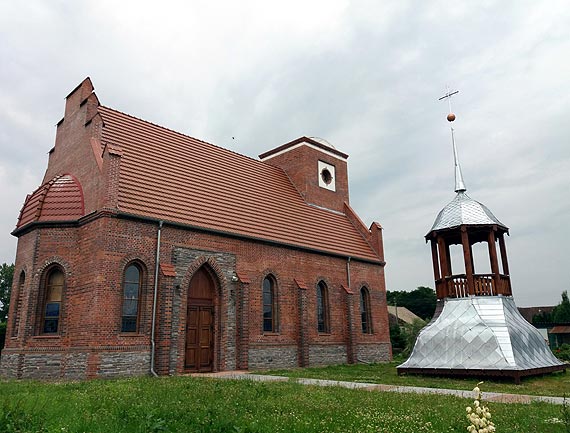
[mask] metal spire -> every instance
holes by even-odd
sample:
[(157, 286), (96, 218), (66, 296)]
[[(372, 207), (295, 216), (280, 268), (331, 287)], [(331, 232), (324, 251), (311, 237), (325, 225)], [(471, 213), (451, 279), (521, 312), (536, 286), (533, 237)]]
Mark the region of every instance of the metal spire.
[[(458, 157), (456, 145), (454, 137), (454, 130), (452, 126), (450, 126), (453, 149), (454, 158), (455, 178), (455, 192), (457, 193), (466, 191), (466, 189), (462, 174), (461, 168)], [(451, 97), (460, 91), (454, 91), (450, 92), (448, 87), (445, 95), (439, 98), (439, 100), (447, 99), (449, 106), (449, 113), (447, 119), (450, 123), (454, 121), (456, 117), (453, 113), (451, 109)]]

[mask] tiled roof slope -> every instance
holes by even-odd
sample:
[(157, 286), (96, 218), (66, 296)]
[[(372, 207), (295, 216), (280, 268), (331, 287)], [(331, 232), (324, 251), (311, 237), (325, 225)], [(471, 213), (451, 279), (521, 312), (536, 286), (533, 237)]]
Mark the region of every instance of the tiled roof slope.
[(394, 316), (399, 318), (398, 319), (410, 324), (417, 320), (424, 322), (420, 317), (416, 315), (405, 307), (397, 306), (399, 307), (388, 305), (387, 308), (389, 314)]
[(118, 205), (122, 212), (180, 223), (198, 227), (336, 254), (380, 262), (380, 258), (344, 215), (311, 206), (305, 203), (283, 170), (239, 154), (130, 116), (101, 105), (99, 109), (104, 121), (102, 141), (120, 146), (122, 151)]
[(43, 222), (50, 221), (73, 221), (81, 218), (84, 214), (84, 205), (82, 189), (76, 179), (69, 175), (61, 175), (54, 178), (41, 186), (29, 196), (27, 198), (21, 210), (17, 225), (17, 229), (31, 222), (38, 221)]

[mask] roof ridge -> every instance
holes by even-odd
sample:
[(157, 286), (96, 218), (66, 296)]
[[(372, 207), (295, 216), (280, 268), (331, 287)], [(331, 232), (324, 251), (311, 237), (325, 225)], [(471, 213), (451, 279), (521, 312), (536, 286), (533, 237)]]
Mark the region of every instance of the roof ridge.
[(175, 134), (184, 137), (194, 140), (221, 150), (227, 152), (246, 158), (257, 163), (264, 164), (265, 166), (276, 167), (265, 163), (255, 158), (221, 146), (192, 136), (188, 134), (183, 133), (162, 125), (152, 122), (130, 114), (124, 112), (105, 105), (101, 105), (97, 108), (107, 109), (119, 114), (142, 122)]

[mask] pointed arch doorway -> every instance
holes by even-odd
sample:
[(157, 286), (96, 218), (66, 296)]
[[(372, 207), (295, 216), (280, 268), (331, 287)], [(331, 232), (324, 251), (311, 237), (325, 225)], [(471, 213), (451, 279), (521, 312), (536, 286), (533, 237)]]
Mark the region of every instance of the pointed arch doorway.
[(207, 372), (213, 370), (214, 350), (214, 311), (215, 283), (212, 277), (204, 266), (196, 271), (190, 282), (188, 293), (186, 328), (185, 359), (185, 370), (195, 372)]

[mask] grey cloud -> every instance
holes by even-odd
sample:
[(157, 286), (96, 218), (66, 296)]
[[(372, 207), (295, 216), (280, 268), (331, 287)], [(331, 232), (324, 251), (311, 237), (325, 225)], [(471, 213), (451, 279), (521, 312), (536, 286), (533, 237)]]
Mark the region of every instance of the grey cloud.
[[(149, 2), (123, 2), (47, 3), (30, 1), (20, 5), (4, 3), (0, 6), (0, 56), (7, 60), (0, 69), (0, 144), (3, 151), (0, 162), (6, 207), (0, 215), (0, 262), (13, 260), (16, 242), (9, 238), (25, 195), (38, 187), (54, 137), (54, 125), (63, 115), (63, 97), (87, 75), (91, 76), (102, 104), (254, 157), (264, 151), (302, 135), (319, 135), (349, 154), (351, 203), (367, 224), (376, 219), (384, 226), (388, 289), (412, 289), (418, 285), (433, 285), (430, 252), (423, 239), (438, 211), (453, 198), (453, 165), (446, 104), (438, 101), (448, 83), (461, 92), (453, 101), (459, 150), (469, 194), (489, 207), (511, 230), (508, 248), (517, 303), (556, 303), (568, 280), (561, 262), (570, 233), (564, 222), (569, 212), (568, 186), (570, 182), (567, 117), (570, 99), (565, 90), (570, 72), (569, 41), (565, 34), (570, 11), (563, 1), (543, 4), (527, 1), (510, 4), (492, 1), (450, 5), (446, 2), (289, 2), (287, 7), (247, 1), (221, 9), (205, 3), (191, 6), (175, 1), (168, 8)], [(548, 275), (535, 273), (537, 260), (547, 265)]]

